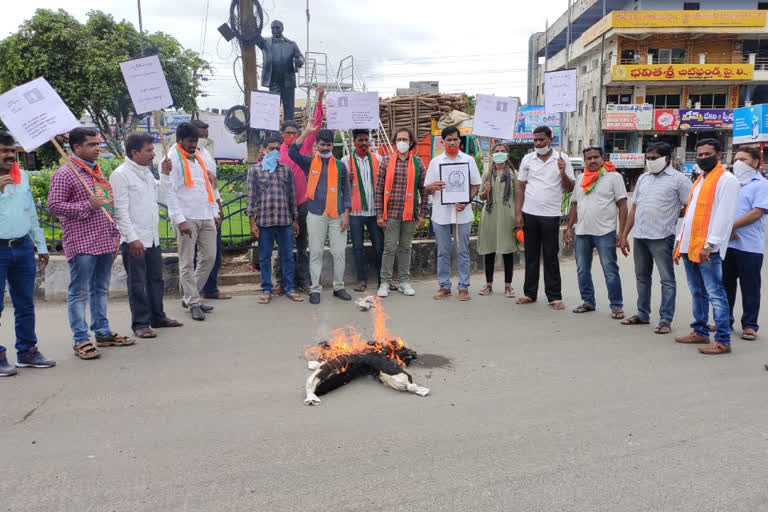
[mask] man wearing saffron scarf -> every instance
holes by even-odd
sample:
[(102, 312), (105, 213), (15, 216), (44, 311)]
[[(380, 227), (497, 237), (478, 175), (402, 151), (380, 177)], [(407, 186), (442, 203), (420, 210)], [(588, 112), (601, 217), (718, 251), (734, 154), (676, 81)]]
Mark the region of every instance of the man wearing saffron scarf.
[(90, 340), (88, 324), (86, 320), (86, 303), (90, 300), (91, 325), (98, 347), (117, 346), (130, 346), (136, 341), (112, 331), (107, 318), (107, 300), (113, 262), (118, 249), (119, 231), (106, 211), (113, 211), (111, 186), (96, 163), (100, 150), (100, 140), (95, 129), (81, 127), (70, 131), (69, 143), (72, 154), (71, 163), (57, 170), (51, 178), (48, 200), (49, 212), (58, 217), (61, 224), (64, 250), (70, 269), (70, 282), (68, 296), (68, 314), (74, 342), (73, 350), (76, 356), (86, 360), (98, 358), (100, 353)]
[(349, 225), (349, 213), (351, 209), (350, 188), (346, 166), (333, 156), (334, 131), (325, 129), (321, 130), (317, 133), (317, 152), (313, 157), (300, 154), (300, 148), (306, 138), (316, 130), (314, 119), (310, 119), (301, 136), (290, 147), (289, 156), (303, 171), (307, 178), (308, 233), (309, 237), (311, 287), (310, 304), (319, 304), (322, 287), (320, 282), (326, 236), (329, 240), (331, 253), (333, 260), (333, 282), (334, 296), (346, 302), (352, 298), (344, 288), (345, 256), (347, 239), (346, 232)]
[(375, 199), (376, 195), (375, 188), (379, 170), (380, 156), (370, 151), (370, 130), (358, 129), (352, 131), (354, 150), (353, 154), (345, 156), (342, 160), (349, 172), (351, 185), (351, 213), (350, 226), (358, 283), (354, 290), (360, 292), (365, 292), (367, 288), (368, 274), (368, 267), (364, 244), (364, 232), (367, 231), (375, 253), (375, 264), (377, 283), (381, 284), (380, 273), (383, 248), (383, 232), (377, 223)]
[(375, 202), (378, 225), (384, 230), (384, 244), (380, 274), (381, 281), (377, 295), (382, 298), (388, 296), (394, 275), (394, 265), (397, 260), (399, 285), (397, 289), (406, 296), (412, 296), (416, 293), (410, 283), (410, 270), (412, 239), (417, 227), (423, 227), (425, 220), (425, 214), (429, 212), (429, 195), (425, 192), (424, 182), (426, 175), (426, 168), (421, 158), (414, 154), (416, 143), (415, 134), (408, 128), (400, 128), (395, 132), (396, 152), (383, 158), (380, 164), (375, 190), (376, 196)]
[[(16, 146), (13, 136), (5, 132), (0, 132), (0, 290), (0, 315), (4, 308), (4, 300), (6, 281), (14, 307), (17, 360), (16, 367), (48, 368), (55, 365), (55, 361), (48, 360), (38, 351), (35, 327), (34, 292), (36, 268), (34, 251), (37, 247), (40, 271), (46, 268), (49, 258), (44, 233), (40, 227), (27, 173), (20, 170), (16, 157)], [(0, 344), (0, 378), (17, 374), (16, 368), (8, 363), (5, 348)]]
[[(617, 261), (617, 233), (623, 232), (627, 216), (627, 193), (623, 178), (616, 170), (612, 163), (604, 161), (602, 147), (589, 146), (583, 149), (585, 168), (584, 173), (576, 179), (567, 228), (565, 232), (565, 241), (569, 244), (574, 241), (574, 224), (575, 226), (575, 255), (577, 266), (578, 283), (583, 303), (574, 309), (573, 313), (584, 313), (594, 311), (596, 307), (594, 288), (591, 271), (593, 251), (597, 249), (606, 282), (611, 311), (611, 318), (618, 320), (624, 319), (622, 290)], [(617, 214), (619, 221), (617, 232)]]
[[(681, 230), (677, 237), (674, 258), (676, 265), (683, 258), (691, 296), (694, 321), (691, 325), (692, 331), (689, 335), (675, 338), (678, 343), (708, 345), (699, 349), (700, 353), (708, 355), (731, 353), (731, 328), (729, 304), (723, 281), (722, 264), (727, 251), (740, 191), (739, 181), (730, 173), (726, 172), (720, 161), (722, 154), (722, 145), (717, 139), (703, 139), (698, 142), (696, 163), (702, 171), (691, 190)], [(708, 316), (710, 303), (712, 307), (716, 329), (714, 342), (709, 340)]]
[[(169, 217), (174, 224), (178, 243), (180, 282), (182, 289), (184, 306), (190, 308), (191, 315), (194, 320), (201, 321), (205, 319), (205, 313), (212, 311), (213, 307), (202, 304), (200, 293), (208, 278), (216, 259), (216, 224), (215, 219), (220, 213), (206, 165), (197, 148), (200, 132), (198, 128), (191, 123), (185, 122), (178, 126), (176, 132), (177, 143), (169, 150), (168, 158), (173, 166), (169, 174), (161, 173), (161, 186), (166, 196)], [(195, 247), (197, 247), (197, 266), (195, 266)]]

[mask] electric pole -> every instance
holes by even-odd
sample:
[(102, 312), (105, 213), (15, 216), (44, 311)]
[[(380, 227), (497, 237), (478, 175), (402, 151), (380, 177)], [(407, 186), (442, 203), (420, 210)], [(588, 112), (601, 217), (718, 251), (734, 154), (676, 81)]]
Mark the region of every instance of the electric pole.
[[(255, 43), (245, 43), (240, 41), (241, 55), (242, 55), (244, 98), (246, 107), (250, 110), (251, 98), (251, 91), (258, 91), (258, 76), (256, 54), (256, 47)], [(240, 20), (239, 34), (248, 34), (255, 30), (256, 22), (253, 12), (253, 8), (251, 0), (239, 0)], [(258, 144), (252, 142), (249, 134), (247, 141), (247, 148), (248, 152), (247, 163), (252, 165), (257, 161), (259, 148)]]

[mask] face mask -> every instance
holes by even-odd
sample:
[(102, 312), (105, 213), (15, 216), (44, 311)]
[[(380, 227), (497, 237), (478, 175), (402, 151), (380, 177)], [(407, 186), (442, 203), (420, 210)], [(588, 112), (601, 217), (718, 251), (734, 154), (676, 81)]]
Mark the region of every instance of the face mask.
[(546, 146), (542, 148), (535, 148), (536, 153), (541, 156), (543, 156), (549, 153), (551, 149), (549, 145)]
[(356, 146), (355, 149), (356, 149), (356, 153), (361, 157), (367, 155), (368, 151), (367, 149), (361, 149), (361, 148)]
[(649, 172), (653, 174), (657, 174), (664, 170), (668, 166), (665, 158), (662, 157), (655, 160), (646, 160), (646, 168)]
[(297, 136), (293, 135), (287, 136), (289, 135), (287, 135), (283, 137), (283, 140), (285, 144), (290, 146), (297, 138)]
[(405, 153), (409, 151), (410, 149), (410, 143), (408, 142), (403, 141), (400, 141), (396, 142), (396, 147), (399, 153)]
[(262, 168), (270, 173), (275, 172), (279, 158), (279, 150), (272, 150), (265, 155), (262, 161)]
[(718, 162), (717, 154), (712, 156), (704, 158), (697, 158), (696, 162), (701, 169), (705, 172), (709, 172), (717, 166)]
[(446, 146), (445, 151), (447, 154), (452, 156), (458, 154), (459, 150), (459, 147), (447, 147)]
[(733, 174), (739, 181), (743, 185), (750, 181), (757, 173), (757, 170), (742, 161), (736, 161), (733, 166)]
[(318, 153), (321, 158), (326, 159), (331, 157), (332, 155), (332, 151), (329, 151), (325, 152), (320, 152)]
[(493, 153), (492, 156), (493, 162), (499, 164), (506, 162), (508, 158), (508, 154), (503, 152), (499, 152), (497, 153)]

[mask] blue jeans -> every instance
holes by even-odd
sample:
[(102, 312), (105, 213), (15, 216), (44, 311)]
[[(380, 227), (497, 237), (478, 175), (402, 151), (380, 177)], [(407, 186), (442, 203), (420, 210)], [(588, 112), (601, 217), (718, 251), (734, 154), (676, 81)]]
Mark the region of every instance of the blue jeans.
[(685, 253), (683, 257), (689, 287), (692, 297), (692, 305), (694, 320), (691, 326), (695, 333), (704, 337), (709, 337), (708, 313), (711, 302), (716, 327), (715, 340), (724, 345), (730, 346), (730, 333), (731, 335), (729, 305), (723, 284), (722, 271), (722, 261), (719, 252), (712, 252), (708, 262), (699, 263), (691, 262)]
[[(5, 283), (7, 282), (14, 309), (16, 339), (15, 344), (17, 352), (25, 352), (38, 343), (35, 330), (34, 292), (36, 269), (34, 247), (28, 236), (25, 241), (16, 247), (0, 246), (0, 316), (4, 308)], [(0, 352), (6, 349), (0, 344)]]
[[(451, 250), (456, 237), (455, 228), (455, 224), (445, 225), (433, 223), (437, 244), (437, 271), (439, 284), (440, 288), (451, 290)], [(470, 264), (469, 247), (471, 223), (459, 224), (457, 255), (458, 279), (458, 290), (468, 289), (470, 285)]]
[(272, 293), (273, 287), (271, 276), (271, 262), (274, 243), (277, 241), (282, 270), (282, 284), (285, 294), (295, 291), (294, 277), (295, 269), (293, 254), (294, 233), (293, 226), (284, 226), (259, 227), (259, 236), (258, 251), (262, 282), (262, 290), (266, 293)]
[(652, 280), (653, 267), (655, 262), (659, 271), (661, 283), (660, 323), (671, 325), (675, 312), (676, 290), (676, 281), (674, 272), (673, 253), (676, 236), (672, 235), (664, 239), (634, 239), (634, 262), (638, 296), (637, 303), (638, 316), (644, 320), (650, 320)]
[(615, 311), (623, 309), (623, 303), (621, 283), (617, 264), (616, 243), (616, 231), (601, 236), (581, 235), (575, 235), (575, 255), (577, 266), (578, 283), (583, 303), (595, 309), (596, 303), (591, 269), (593, 257), (593, 249), (597, 249), (606, 282), (611, 311)]
[(216, 256), (214, 265), (202, 290), (202, 295), (216, 295), (219, 291), (217, 283), (219, 269), (221, 265), (222, 246), (221, 231), (220, 226), (217, 230), (217, 237)]
[(741, 289), (743, 313), (741, 319), (742, 329), (750, 328), (756, 331), (759, 329), (758, 320), (760, 306), (761, 284), (761, 271), (763, 260), (763, 254), (743, 251), (729, 248), (722, 265), (723, 282), (729, 304), (730, 318), (730, 326), (734, 325), (733, 308), (736, 302), (737, 282)]
[(382, 229), (377, 225), (377, 216), (358, 216), (352, 215), (350, 218), (350, 231), (352, 242), (358, 281), (363, 282), (368, 282), (368, 269), (367, 260), (365, 256), (364, 235), (364, 229), (368, 231), (370, 240), (375, 252), (376, 276), (380, 284), (380, 273), (384, 242), (384, 237)]
[(69, 260), (70, 274), (70, 281), (68, 297), (68, 315), (75, 345), (89, 340), (89, 329), (86, 319), (86, 303), (90, 301), (91, 321), (90, 329), (94, 332), (97, 337), (105, 337), (110, 335), (111, 331), (107, 317), (107, 299), (114, 256), (112, 253), (98, 255), (80, 254)]

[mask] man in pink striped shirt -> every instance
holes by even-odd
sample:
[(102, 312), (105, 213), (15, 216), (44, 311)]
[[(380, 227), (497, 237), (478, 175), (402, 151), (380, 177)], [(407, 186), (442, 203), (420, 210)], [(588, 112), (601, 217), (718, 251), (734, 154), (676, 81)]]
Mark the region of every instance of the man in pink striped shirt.
[[(298, 211), (299, 234), (296, 239), (295, 290), (301, 293), (309, 294), (310, 281), (309, 270), (307, 218), (308, 212), (306, 202), (307, 179), (305, 174), (297, 164), (288, 157), (288, 151), (292, 143), (298, 138), (299, 132), (298, 126), (293, 120), (282, 122), (280, 133), (283, 139), (280, 149), (280, 163), (289, 166), (293, 173)], [(322, 125), (323, 113), (322, 103), (324, 95), (324, 89), (320, 86), (317, 90), (317, 98), (314, 119), (317, 130), (306, 138), (300, 149), (302, 155), (311, 155), (317, 133)], [(282, 275), (279, 263), (272, 269), (275, 283), (273, 294), (279, 296), (282, 292)]]

